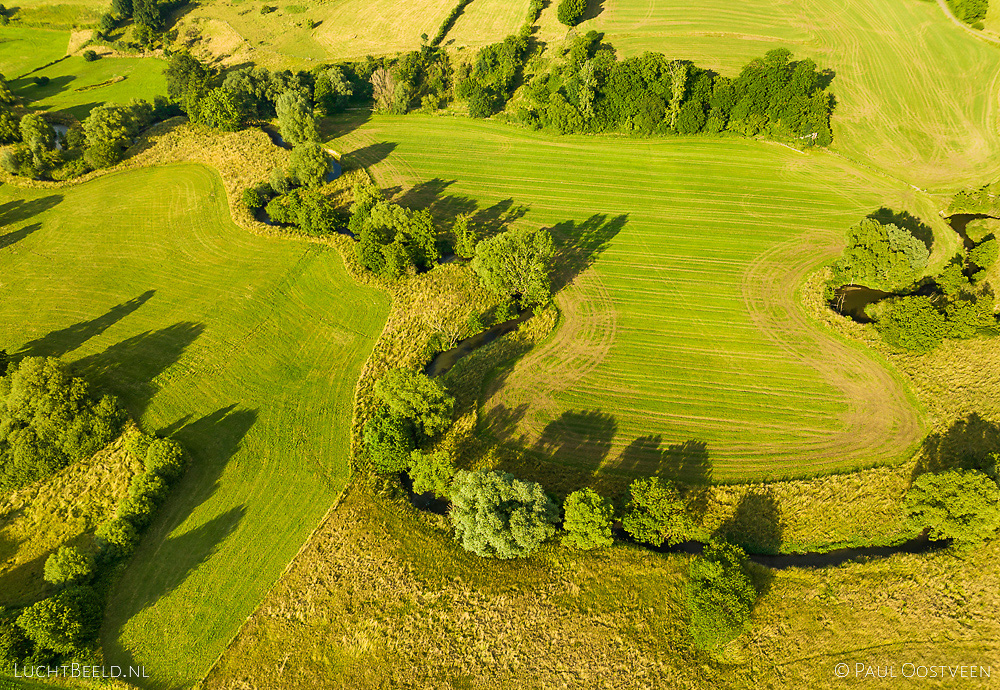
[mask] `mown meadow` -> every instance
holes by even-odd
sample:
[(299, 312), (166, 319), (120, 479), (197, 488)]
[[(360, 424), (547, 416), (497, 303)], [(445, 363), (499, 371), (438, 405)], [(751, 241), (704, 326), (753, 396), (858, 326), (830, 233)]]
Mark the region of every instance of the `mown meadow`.
[(256, 237), (233, 224), (221, 179), (207, 167), (187, 164), (116, 173), (78, 186), (30, 190), (5, 187), (0, 192), (0, 218), (6, 226), (0, 255), (4, 293), (0, 345), (13, 353), (61, 356), (97, 386), (118, 396), (146, 430), (178, 438), (192, 455), (192, 466), (160, 512), (111, 596), (101, 641), (108, 663), (145, 665), (155, 687), (174, 687), (192, 682), (202, 675), (344, 488), (349, 476), (350, 427), (355, 384), (388, 312), (387, 297), (350, 280), (338, 251), (320, 244)]
[[(549, 341), (491, 384), (482, 402), (481, 425), (502, 439), (532, 449), (552, 462), (586, 468), (595, 473), (646, 474), (680, 462), (687, 480), (733, 480), (821, 473), (906, 458), (923, 435), (923, 418), (904, 385), (883, 361), (840, 339), (806, 316), (794, 295), (807, 274), (840, 253), (844, 228), (883, 206), (932, 219), (934, 201), (904, 185), (861, 170), (826, 152), (801, 153), (778, 145), (738, 139), (679, 138), (644, 141), (604, 137), (551, 137), (486, 122), (413, 116), (375, 119), (336, 141), (338, 147), (363, 151), (381, 185), (409, 190), (403, 197), (431, 204), (443, 218), (472, 201), (482, 207), (504, 208), (507, 221), (549, 227), (561, 248), (555, 284), (562, 321)], [(934, 263), (943, 261), (958, 240), (938, 221)]]

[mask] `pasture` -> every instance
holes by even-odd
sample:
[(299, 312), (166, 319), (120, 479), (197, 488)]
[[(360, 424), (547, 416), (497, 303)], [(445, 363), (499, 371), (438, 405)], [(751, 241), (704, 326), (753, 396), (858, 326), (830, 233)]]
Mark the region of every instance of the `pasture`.
[[(165, 61), (154, 58), (117, 58), (105, 57), (89, 63), (79, 56), (71, 56), (65, 60), (34, 73), (28, 77), (12, 80), (9, 87), (31, 109), (51, 112), (64, 111), (83, 121), (93, 107), (107, 103), (127, 104), (132, 98), (140, 98), (151, 102), (156, 95), (166, 95), (166, 82), (163, 72), (166, 66)], [(47, 76), (50, 81), (43, 86), (35, 85), (33, 78)]]
[(524, 21), (529, 7), (528, 0), (474, 0), (467, 5), (441, 44), (447, 48), (464, 47), (479, 47), (502, 40), (506, 35), (517, 33)]
[(0, 71), (6, 79), (11, 80), (66, 55), (70, 37), (68, 32), (55, 30), (6, 26), (0, 28)]
[(384, 187), (419, 187), (411, 193), (443, 212), (469, 203), (520, 209), (516, 222), (550, 227), (562, 251), (555, 285), (562, 321), (551, 339), (494, 382), (481, 406), (481, 420), (494, 434), (560, 465), (601, 473), (634, 474), (675, 471), (688, 480), (735, 480), (821, 473), (906, 458), (923, 435), (924, 423), (905, 385), (877, 356), (837, 337), (805, 313), (796, 293), (807, 275), (840, 252), (845, 228), (882, 205), (927, 219), (938, 233), (932, 263), (938, 265), (956, 249), (956, 236), (937, 218), (935, 202), (905, 185), (859, 169), (824, 151), (805, 154), (778, 145), (738, 139), (684, 138), (645, 140), (604, 137), (550, 137), (491, 123), (410, 115), (404, 118), (378, 117), (337, 141), (338, 150), (366, 149), (375, 179)]
[(318, 523), (348, 480), (353, 388), (388, 312), (388, 298), (349, 279), (338, 251), (319, 243), (252, 236), (232, 223), (220, 176), (204, 166), (183, 164), (116, 173), (76, 186), (32, 191), (5, 186), (0, 192), (0, 222), (5, 225), (0, 260), (5, 298), (0, 309), (0, 346), (12, 352), (61, 356), (101, 388), (119, 396), (144, 429), (177, 438), (191, 452), (192, 465), (159, 513), (111, 596), (102, 637), (107, 664), (144, 664), (154, 687), (176, 687), (194, 682), (204, 673)]
[[(952, 191), (993, 175), (1000, 139), (997, 132), (997, 98), (1000, 91), (1000, 55), (995, 46), (972, 36), (950, 21), (936, 2), (913, 0), (806, 0), (798, 3), (779, 0), (739, 3), (722, 0), (705, 0), (695, 8), (681, 0), (603, 0), (599, 14), (578, 26), (578, 31), (597, 30), (624, 55), (630, 56), (651, 50), (665, 53), (669, 58), (688, 59), (732, 77), (749, 60), (777, 47), (789, 48), (797, 58), (812, 58), (822, 68), (831, 68), (835, 74), (831, 87), (839, 103), (834, 115), (835, 150), (924, 188)], [(544, 38), (553, 39), (566, 35), (554, 22), (555, 2), (543, 16)]]

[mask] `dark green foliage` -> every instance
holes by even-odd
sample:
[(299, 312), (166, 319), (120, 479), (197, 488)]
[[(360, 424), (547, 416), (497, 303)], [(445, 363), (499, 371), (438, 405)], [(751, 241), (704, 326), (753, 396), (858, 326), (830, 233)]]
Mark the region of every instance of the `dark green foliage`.
[(937, 473), (924, 473), (916, 479), (904, 498), (904, 509), (911, 527), (916, 530), (926, 530), (932, 539), (953, 539), (956, 544), (963, 546), (972, 545), (994, 536), (1000, 525), (1000, 490), (994, 480), (977, 470), (958, 469)]
[(247, 99), (238, 93), (219, 87), (210, 90), (198, 101), (198, 105), (192, 119), (197, 122), (222, 131), (234, 132), (242, 129), (251, 114), (251, 106)]
[(585, 13), (587, 5), (587, 0), (560, 0), (557, 10), (557, 17), (560, 22), (567, 26), (572, 27), (579, 23)]
[(208, 88), (209, 83), (214, 79), (216, 75), (213, 69), (209, 68), (187, 52), (178, 52), (171, 55), (168, 65), (164, 72), (166, 79), (169, 98), (175, 101), (181, 101), (189, 94), (203, 94)]
[(290, 177), (300, 185), (308, 187), (317, 187), (323, 184), (326, 176), (330, 169), (330, 157), (319, 143), (307, 142), (295, 146), (292, 150), (288, 172)]
[(7, 104), (0, 104), (0, 144), (9, 144), (20, 140), (20, 121)]
[(396, 278), (414, 267), (428, 270), (436, 263), (439, 257), (437, 246), (437, 232), (430, 214), (426, 209), (415, 211), (384, 201), (381, 191), (372, 185), (361, 185), (354, 190), (355, 201), (351, 208), (352, 215), (348, 227), (358, 238), (357, 255), (362, 265), (376, 273)]
[(693, 527), (693, 523), (688, 515), (683, 501), (673, 482), (656, 477), (636, 479), (630, 486), (630, 499), (625, 509), (622, 523), (624, 530), (637, 541), (655, 546), (680, 543), (690, 538)]
[(184, 466), (184, 454), (183, 449), (179, 443), (171, 439), (153, 438), (149, 444), (144, 461), (145, 468), (148, 472), (156, 474), (169, 481), (173, 480), (183, 472)]
[(554, 534), (558, 510), (538, 483), (517, 480), (511, 475), (500, 471), (477, 472), (460, 471), (455, 476), (451, 495), (452, 505), (450, 514), (457, 538), (465, 549), (480, 556), (509, 559), (529, 556), (547, 539)]
[(914, 282), (926, 265), (929, 255), (926, 245), (908, 231), (893, 224), (883, 224), (872, 218), (866, 218), (847, 231), (847, 246), (842, 257), (833, 267), (834, 281), (839, 285), (863, 285), (870, 288), (890, 291), (905, 287)]
[(993, 299), (991, 295), (967, 295), (948, 304), (945, 310), (946, 326), (946, 333), (948, 338), (971, 338), (996, 326), (996, 320), (993, 310)]
[(572, 492), (564, 502), (564, 515), (563, 526), (567, 533), (563, 538), (563, 543), (579, 549), (586, 550), (610, 546), (613, 542), (611, 528), (615, 512), (610, 501), (589, 488)]
[(274, 195), (274, 191), (269, 184), (265, 183), (245, 190), (242, 196), (242, 201), (247, 208), (255, 212), (266, 205)]
[(908, 296), (888, 301), (881, 314), (876, 314), (876, 327), (886, 342), (894, 347), (921, 352), (928, 352), (939, 346), (947, 333), (945, 315), (939, 311), (930, 297), (922, 296)]
[(115, 18), (111, 13), (104, 13), (98, 21), (96, 32), (99, 37), (108, 37), (113, 32), (117, 25)]
[(88, 62), (96, 61), (99, 57), (97, 53), (93, 50), (87, 49), (89, 50), (84, 51), (83, 56), (84, 60)]
[(49, 556), (44, 565), (44, 578), (46, 582), (56, 585), (80, 584), (90, 579), (94, 572), (95, 560), (92, 553), (71, 546), (61, 546)]
[(455, 473), (455, 469), (451, 459), (447, 453), (442, 451), (427, 453), (415, 449), (410, 455), (409, 473), (412, 480), (412, 487), (414, 492), (419, 494), (431, 492), (441, 498), (448, 498), (450, 482)]
[(430, 46), (435, 47), (439, 45), (453, 25), (464, 9), (472, 0), (459, 0), (456, 5), (444, 19), (433, 39), (428, 42)]
[(267, 203), (266, 212), (273, 222), (293, 225), (299, 228), (303, 233), (314, 236), (326, 235), (338, 230), (341, 224), (335, 208), (328, 198), (317, 190), (295, 189), (288, 193), (276, 197)]
[(13, 620), (0, 620), (0, 673), (11, 675), (15, 674), (15, 665), (24, 667), (23, 660), (30, 656), (34, 650), (34, 646), (24, 633), (22, 629), (15, 624)]
[(113, 142), (101, 142), (88, 147), (84, 153), (84, 160), (92, 169), (99, 169), (113, 166), (119, 162), (124, 158), (124, 152), (120, 145)]
[(503, 42), (486, 46), (479, 51), (471, 72), (458, 82), (457, 96), (469, 102), (470, 115), (474, 117), (488, 117), (499, 111), (511, 96), (516, 78), (523, 66), (528, 44), (525, 35), (510, 35)]
[(53, 150), (55, 142), (55, 133), (51, 125), (40, 115), (36, 113), (30, 113), (23, 116), (20, 121), (20, 138), (32, 151)]
[(951, 10), (957, 18), (969, 24), (978, 24), (977, 28), (981, 30), (983, 27), (981, 22), (985, 19), (988, 9), (988, 0), (948, 0), (948, 4)]
[(101, 555), (105, 560), (112, 561), (127, 558), (133, 553), (138, 543), (138, 534), (132, 523), (125, 519), (117, 517), (100, 526), (95, 534), (98, 545), (101, 549)]
[(133, 17), (137, 25), (144, 25), (153, 30), (158, 30), (163, 28), (164, 20), (159, 6), (157, 0), (134, 0), (133, 5)]
[[(136, 475), (132, 480), (129, 487), (129, 495), (135, 497), (147, 498), (158, 506), (166, 497), (169, 490), (169, 485), (163, 475), (152, 471), (147, 471)], [(170, 474), (170, 479), (176, 479), (177, 473)]]
[(991, 235), (990, 235), (968, 252), (968, 260), (981, 270), (986, 270), (990, 268), (995, 264), (998, 257), (998, 241)]
[(441, 384), (421, 373), (401, 368), (389, 371), (375, 383), (375, 394), (394, 416), (411, 421), (419, 439), (430, 439), (442, 433), (451, 425), (454, 406), (454, 398), (446, 393)]
[(133, 4), (132, 0), (112, 0), (111, 5), (111, 13), (121, 19), (131, 17), (133, 12)]
[(701, 557), (691, 560), (690, 577), (687, 588), (687, 600), (691, 615), (690, 630), (696, 646), (702, 649), (718, 649), (740, 635), (749, 626), (752, 609), (757, 597), (756, 591), (749, 576), (746, 554), (738, 547), (724, 542), (712, 541), (707, 544)]
[(30, 178), (35, 177), (40, 171), (36, 170), (35, 162), (35, 158), (31, 150), (26, 145), (20, 145), (4, 150), (0, 159), (0, 165), (4, 170), (13, 175)]
[(54, 596), (40, 601), (25, 609), (17, 619), (16, 623), (24, 632), (27, 637), (40, 647), (63, 653), (71, 653), (80, 651), (84, 644), (96, 638), (100, 625), (102, 613), (102, 601), (93, 588), (78, 586), (66, 589)]
[(137, 532), (141, 532), (151, 521), (157, 507), (155, 501), (149, 496), (129, 494), (118, 503), (116, 514), (117, 518), (126, 521), (132, 525)]
[(507, 230), (491, 238), (479, 242), (476, 247), (472, 268), (490, 290), (504, 296), (517, 298), (523, 306), (547, 304), (551, 297), (551, 284), (549, 278), (550, 263), (554, 252), (551, 235), (544, 229), (530, 230), (522, 227)]
[(354, 93), (354, 87), (344, 69), (338, 65), (323, 70), (316, 76), (314, 90), (314, 100), (317, 105), (327, 115), (333, 115), (345, 109)]
[(456, 219), (452, 230), (454, 238), (454, 251), (457, 256), (466, 259), (470, 259), (474, 257), (475, 253), (475, 249), (478, 239), (476, 232), (469, 226), (470, 214), (461, 214)]
[(406, 471), (410, 465), (410, 454), (414, 449), (413, 426), (410, 421), (395, 414), (387, 407), (383, 406), (364, 424), (363, 437), (368, 459), (376, 472), (388, 474)]
[(94, 399), (82, 379), (71, 377), (55, 358), (26, 357), (8, 375), (0, 380), (0, 493), (4, 493), (47, 476), (69, 463), (88, 457), (111, 441), (119, 433), (125, 414), (114, 399), (106, 396), (99, 401)]
[(351, 207), (351, 216), (347, 228), (356, 236), (360, 234), (364, 227), (372, 210), (380, 202), (385, 200), (381, 191), (377, 186), (370, 184), (362, 184), (354, 188), (354, 202)]

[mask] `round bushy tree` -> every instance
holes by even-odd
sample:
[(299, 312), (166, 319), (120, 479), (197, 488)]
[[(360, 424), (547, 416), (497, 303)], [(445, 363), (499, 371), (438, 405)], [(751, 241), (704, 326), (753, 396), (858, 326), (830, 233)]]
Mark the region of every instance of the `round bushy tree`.
[(713, 541), (706, 545), (703, 555), (691, 562), (687, 596), (691, 616), (690, 631), (697, 647), (704, 649), (715, 649), (738, 637), (748, 626), (757, 594), (748, 573), (746, 555), (739, 547), (723, 542)]
[(624, 530), (638, 541), (655, 546), (680, 543), (689, 538), (694, 525), (688, 515), (683, 501), (674, 484), (668, 480), (661, 480), (658, 476), (634, 480), (630, 488), (630, 497), (622, 522)]
[(125, 519), (117, 517), (102, 525), (97, 531), (95, 536), (100, 547), (102, 557), (111, 560), (126, 558), (132, 554), (138, 543), (138, 535), (132, 523)]
[(974, 544), (994, 535), (1000, 526), (1000, 488), (994, 480), (980, 471), (956, 469), (938, 473), (926, 473), (917, 478), (905, 496), (904, 506), (910, 525), (916, 530), (927, 530), (932, 539), (953, 539), (958, 546)]
[(375, 384), (375, 393), (394, 415), (411, 421), (420, 435), (426, 438), (431, 438), (445, 431), (451, 424), (454, 405), (454, 398), (448, 394), (440, 383), (421, 373), (406, 369), (400, 368), (389, 371)]
[(425, 453), (419, 450), (414, 450), (411, 455), (409, 472), (413, 483), (413, 491), (418, 494), (431, 492), (442, 498), (447, 498), (449, 491), (449, 486), (455, 471), (452, 461), (446, 452), (441, 451), (430, 453)]
[(16, 623), (24, 631), (26, 635), (40, 647), (58, 652), (71, 653), (80, 649), (82, 644), (95, 637), (99, 629), (101, 618), (101, 599), (91, 587), (71, 587), (50, 598), (44, 599), (25, 609), (17, 619)]
[(392, 413), (388, 408), (383, 406), (364, 424), (363, 433), (364, 442), (368, 457), (374, 469), (378, 472), (387, 474), (405, 471), (410, 467), (410, 455), (414, 448), (413, 429), (409, 421)]
[(179, 443), (170, 439), (154, 438), (148, 446), (144, 463), (147, 471), (157, 474), (169, 481), (178, 477), (184, 469), (184, 458), (183, 449)]
[(296, 145), (292, 150), (289, 167), (289, 175), (300, 185), (308, 187), (317, 187), (323, 184), (330, 169), (330, 162), (328, 154), (320, 144), (312, 142), (306, 142)]
[(889, 307), (876, 319), (876, 327), (886, 342), (893, 346), (919, 352), (927, 352), (935, 349), (943, 340), (947, 331), (945, 315), (939, 311), (930, 297), (924, 296), (907, 296), (887, 302)]
[(95, 564), (93, 555), (89, 552), (83, 551), (73, 546), (61, 546), (58, 550), (51, 554), (44, 564), (43, 574), (45, 581), (55, 585), (77, 584), (85, 581), (93, 575)]
[(571, 493), (564, 502), (564, 518), (563, 525), (567, 533), (563, 538), (563, 543), (579, 549), (586, 550), (610, 546), (613, 542), (611, 530), (614, 510), (610, 501), (588, 487)]
[(543, 542), (554, 534), (558, 511), (539, 484), (517, 480), (512, 475), (498, 471), (460, 471), (455, 475), (451, 495), (451, 518), (457, 538), (465, 549), (480, 556), (509, 559), (529, 556)]
[(565, 25), (572, 27), (580, 22), (586, 10), (587, 4), (587, 0), (561, 0), (558, 6), (557, 13), (558, 20)]

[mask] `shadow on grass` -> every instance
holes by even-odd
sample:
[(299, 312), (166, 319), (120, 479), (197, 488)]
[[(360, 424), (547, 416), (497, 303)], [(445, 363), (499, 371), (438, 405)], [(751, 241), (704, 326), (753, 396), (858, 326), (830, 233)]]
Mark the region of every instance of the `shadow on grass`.
[(91, 320), (78, 323), (61, 330), (54, 331), (41, 338), (26, 343), (16, 355), (20, 357), (31, 356), (60, 357), (75, 350), (91, 339), (101, 334), (110, 327), (142, 306), (155, 294), (155, 290), (150, 290), (134, 298), (111, 308), (106, 314)]
[(974, 469), (990, 473), (996, 471), (995, 462), (991, 457), (1000, 447), (1000, 426), (973, 413), (962, 419), (956, 420), (948, 430), (942, 433), (931, 433), (923, 443), (920, 455), (912, 473), (911, 480), (927, 472), (941, 472), (953, 469)]
[(933, 241), (933, 231), (931, 227), (923, 222), (918, 218), (905, 211), (894, 211), (886, 207), (882, 207), (870, 214), (869, 217), (883, 224), (893, 224), (908, 231), (925, 245), (928, 250), (932, 249)]
[(41, 224), (37, 223), (33, 223), (25, 226), (19, 229), (0, 236), (0, 249), (4, 249), (15, 244), (41, 228)]
[(25, 76), (8, 82), (8, 86), (12, 92), (28, 104), (52, 97), (68, 89), (71, 82), (78, 78), (74, 75), (61, 75), (50, 78), (45, 85), (39, 85), (35, 83), (36, 76)]
[[(28, 201), (17, 199), (0, 204), (0, 227), (24, 221), (51, 209), (63, 201), (64, 197), (60, 194), (51, 195)], [(5, 242), (2, 246), (8, 246), (14, 242)]]
[(739, 546), (749, 553), (762, 554), (777, 554), (783, 541), (784, 523), (780, 507), (771, 488), (763, 486), (751, 490), (742, 497), (733, 514), (717, 528), (713, 536)]
[(366, 108), (359, 110), (351, 110), (327, 117), (321, 118), (317, 121), (319, 132), (322, 140), (335, 139), (348, 135), (370, 121), (372, 113), (371, 109)]
[(392, 142), (382, 142), (373, 144), (346, 153), (345, 156), (354, 167), (368, 167), (376, 165), (384, 160), (397, 148), (397, 144)]
[(556, 246), (557, 252), (552, 273), (553, 277), (552, 284), (554, 294), (594, 263), (597, 259), (610, 245), (612, 240), (622, 231), (628, 220), (627, 213), (611, 217), (604, 214), (595, 214), (586, 220), (578, 223), (568, 221), (555, 225), (550, 229)]
[(581, 22), (596, 18), (604, 11), (604, 0), (588, 0), (585, 11), (581, 18)]

